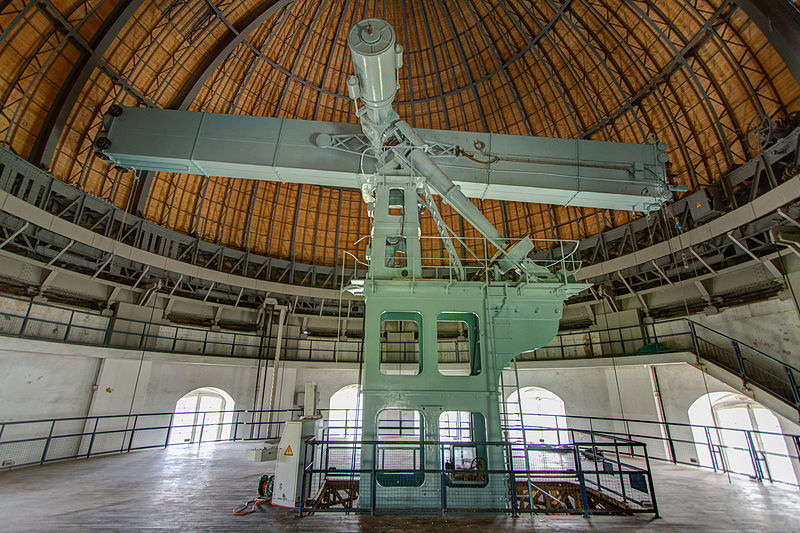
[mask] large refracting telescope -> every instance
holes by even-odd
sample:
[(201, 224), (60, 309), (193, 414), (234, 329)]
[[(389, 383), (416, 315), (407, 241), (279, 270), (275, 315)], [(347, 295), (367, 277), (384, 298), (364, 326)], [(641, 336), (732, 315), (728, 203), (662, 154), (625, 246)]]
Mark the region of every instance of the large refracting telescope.
[(403, 47), (397, 44), (394, 29), (386, 21), (378, 19), (367, 19), (355, 24), (349, 33), (347, 42), (350, 49), (355, 74), (347, 78), (348, 95), (356, 102), (363, 104), (358, 110), (363, 132), (379, 152), (379, 165), (387, 166), (393, 163), (408, 166), (416, 173), (425, 178), (427, 184), (439, 194), (466, 220), (471, 224), (498, 249), (504, 248), (504, 239), (500, 233), (428, 155), (426, 142), (391, 108), (398, 90), (398, 71), (402, 66)]

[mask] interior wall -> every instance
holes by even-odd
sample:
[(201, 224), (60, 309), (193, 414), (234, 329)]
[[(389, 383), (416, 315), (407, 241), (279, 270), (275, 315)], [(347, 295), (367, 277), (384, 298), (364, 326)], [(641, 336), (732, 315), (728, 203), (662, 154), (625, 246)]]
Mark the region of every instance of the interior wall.
[(800, 368), (800, 319), (793, 299), (790, 297), (785, 299), (775, 299), (727, 308), (715, 314), (699, 314), (692, 317), (695, 321), (752, 346), (772, 356)]
[(92, 388), (101, 363), (100, 359), (89, 357), (68, 357), (56, 355), (18, 353), (0, 349), (0, 421), (28, 420), (41, 418), (85, 416), (88, 411), (92, 396)]
[[(140, 361), (141, 352), (88, 347), (50, 342), (7, 338), (6, 346), (0, 350), (0, 420), (6, 421), (92, 415), (123, 415), (129, 413), (171, 413), (182, 396), (199, 387), (218, 387), (232, 396), (238, 409), (252, 409), (256, 371), (254, 361), (242, 359), (202, 358), (150, 352)], [(522, 363), (519, 372), (519, 387), (536, 386), (552, 391), (564, 401), (567, 415), (636, 419), (656, 421), (660, 419), (651, 365), (628, 365), (557, 368), (525, 368)], [(276, 385), (279, 409), (301, 407), (305, 381), (313, 381), (319, 386), (318, 408), (327, 409), (331, 395), (343, 387), (358, 382), (358, 365), (287, 362), (279, 373)], [(655, 365), (665, 416), (674, 424), (689, 424), (688, 409), (695, 400), (708, 392), (735, 391), (723, 383), (685, 363)], [(663, 436), (655, 425), (593, 420), (591, 430), (629, 432), (636, 437)], [(136, 444), (164, 441), (166, 434), (154, 432), (137, 436)], [(516, 382), (513, 371), (504, 374), (504, 398), (515, 390)], [(786, 433), (800, 433), (800, 425), (777, 415)], [(691, 440), (691, 430), (674, 425), (672, 438)], [(128, 417), (120, 417), (103, 428), (132, 427)], [(650, 441), (652, 455), (667, 457), (663, 444)], [(694, 445), (677, 443), (683, 456), (692, 456)], [(160, 422), (168, 426), (169, 418), (149, 420), (139, 426)], [(571, 428), (589, 427), (572, 419)]]
[[(688, 409), (694, 401), (709, 392), (739, 392), (711, 376), (705, 375), (696, 368), (686, 363), (652, 365), (628, 365), (554, 369), (519, 369), (519, 387), (535, 386), (546, 389), (557, 395), (564, 401), (566, 416), (582, 416), (620, 418), (631, 420), (659, 421), (659, 408), (651, 368), (655, 368), (665, 417), (671, 424), (671, 433), (678, 455), (682, 457), (696, 457), (695, 445), (679, 442), (692, 440), (691, 429), (680, 425), (689, 423)], [(571, 428), (629, 433), (649, 444), (648, 451), (656, 457), (669, 458), (668, 452), (663, 444), (653, 438), (667, 438), (657, 425), (631, 422), (626, 425), (620, 422), (595, 420), (591, 423), (575, 418), (568, 421)], [(796, 422), (776, 413), (784, 433), (799, 434), (800, 426)], [(505, 371), (504, 378), (505, 385), (516, 384), (513, 372)], [(516, 388), (507, 386), (503, 397), (507, 398)]]

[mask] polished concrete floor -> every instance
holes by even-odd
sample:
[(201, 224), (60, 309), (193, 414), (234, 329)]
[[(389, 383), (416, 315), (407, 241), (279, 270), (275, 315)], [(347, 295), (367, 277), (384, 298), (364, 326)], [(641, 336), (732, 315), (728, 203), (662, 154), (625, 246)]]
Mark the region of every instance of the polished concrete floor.
[(263, 465), (250, 462), (243, 457), (248, 444), (218, 444), (199, 447), (134, 452), (130, 454), (57, 463), (0, 473), (0, 531), (208, 531), (312, 531), (316, 532), (365, 531), (396, 532), (453, 530), (459, 532), (503, 530), (614, 531), (800, 531), (800, 491), (763, 485), (748, 480), (733, 479), (731, 483), (722, 475), (664, 464), (655, 465), (655, 484), (662, 518), (655, 520), (645, 516), (615, 517), (524, 516), (519, 518), (502, 516), (454, 517), (379, 517), (320, 514), (300, 519), (291, 511), (270, 506), (248, 516), (233, 516), (232, 509), (253, 496)]

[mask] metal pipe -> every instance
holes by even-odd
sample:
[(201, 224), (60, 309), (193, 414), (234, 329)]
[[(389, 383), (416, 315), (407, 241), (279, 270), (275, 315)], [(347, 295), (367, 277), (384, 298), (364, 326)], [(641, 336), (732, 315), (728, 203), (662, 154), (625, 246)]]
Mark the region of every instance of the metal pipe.
[(405, 121), (400, 120), (395, 124), (398, 128), (417, 148), (413, 149), (408, 157), (415, 169), (426, 179), (428, 184), (435, 190), (465, 219), (471, 224), (497, 248), (502, 250), (505, 241), (502, 235), (482, 213), (463, 193), (441, 169), (436, 164), (424, 150), (425, 143)]
[[(287, 308), (281, 305), (280, 309), (278, 327), (275, 356), (271, 370), (271, 374), (270, 394), (268, 408), (268, 417), (267, 438), (271, 437), (272, 431), (273, 418), (276, 392), (277, 376), (277, 372), (280, 361), (281, 353), (281, 348), (283, 336), (283, 330), (285, 326)], [(260, 435), (260, 427), (259, 432)]]

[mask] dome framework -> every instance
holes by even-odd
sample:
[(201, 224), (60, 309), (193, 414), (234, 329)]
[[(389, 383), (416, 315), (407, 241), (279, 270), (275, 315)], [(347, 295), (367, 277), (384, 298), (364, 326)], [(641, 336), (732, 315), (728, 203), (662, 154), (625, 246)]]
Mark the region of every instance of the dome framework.
[[(672, 180), (692, 191), (718, 182), (726, 173), (759, 153), (753, 130), (766, 119), (781, 119), (800, 109), (800, 89), (788, 67), (748, 15), (732, 1), (647, 1), (445, 2), (440, 0), (370, 2), (135, 1), (7, 2), (0, 16), (0, 92), (3, 104), (0, 132), (3, 142), (18, 154), (50, 169), (58, 178), (157, 223), (212, 242), (281, 259), (328, 266), (340, 264), (343, 250), (362, 257), (369, 221), (359, 194), (353, 190), (176, 174), (140, 175), (113, 167), (95, 156), (91, 144), (111, 103), (356, 123), (343, 82), (351, 68), (345, 37), (353, 22), (373, 15), (390, 21), (407, 53), (395, 109), (415, 127), (632, 142), (665, 141), (669, 147)], [(582, 239), (632, 220), (626, 212), (485, 200), (476, 202), (488, 218), (509, 237)], [(452, 209), (439, 205), (446, 223), (469, 238), (475, 236)], [(423, 218), (423, 233), (436, 234), (431, 219)]]

